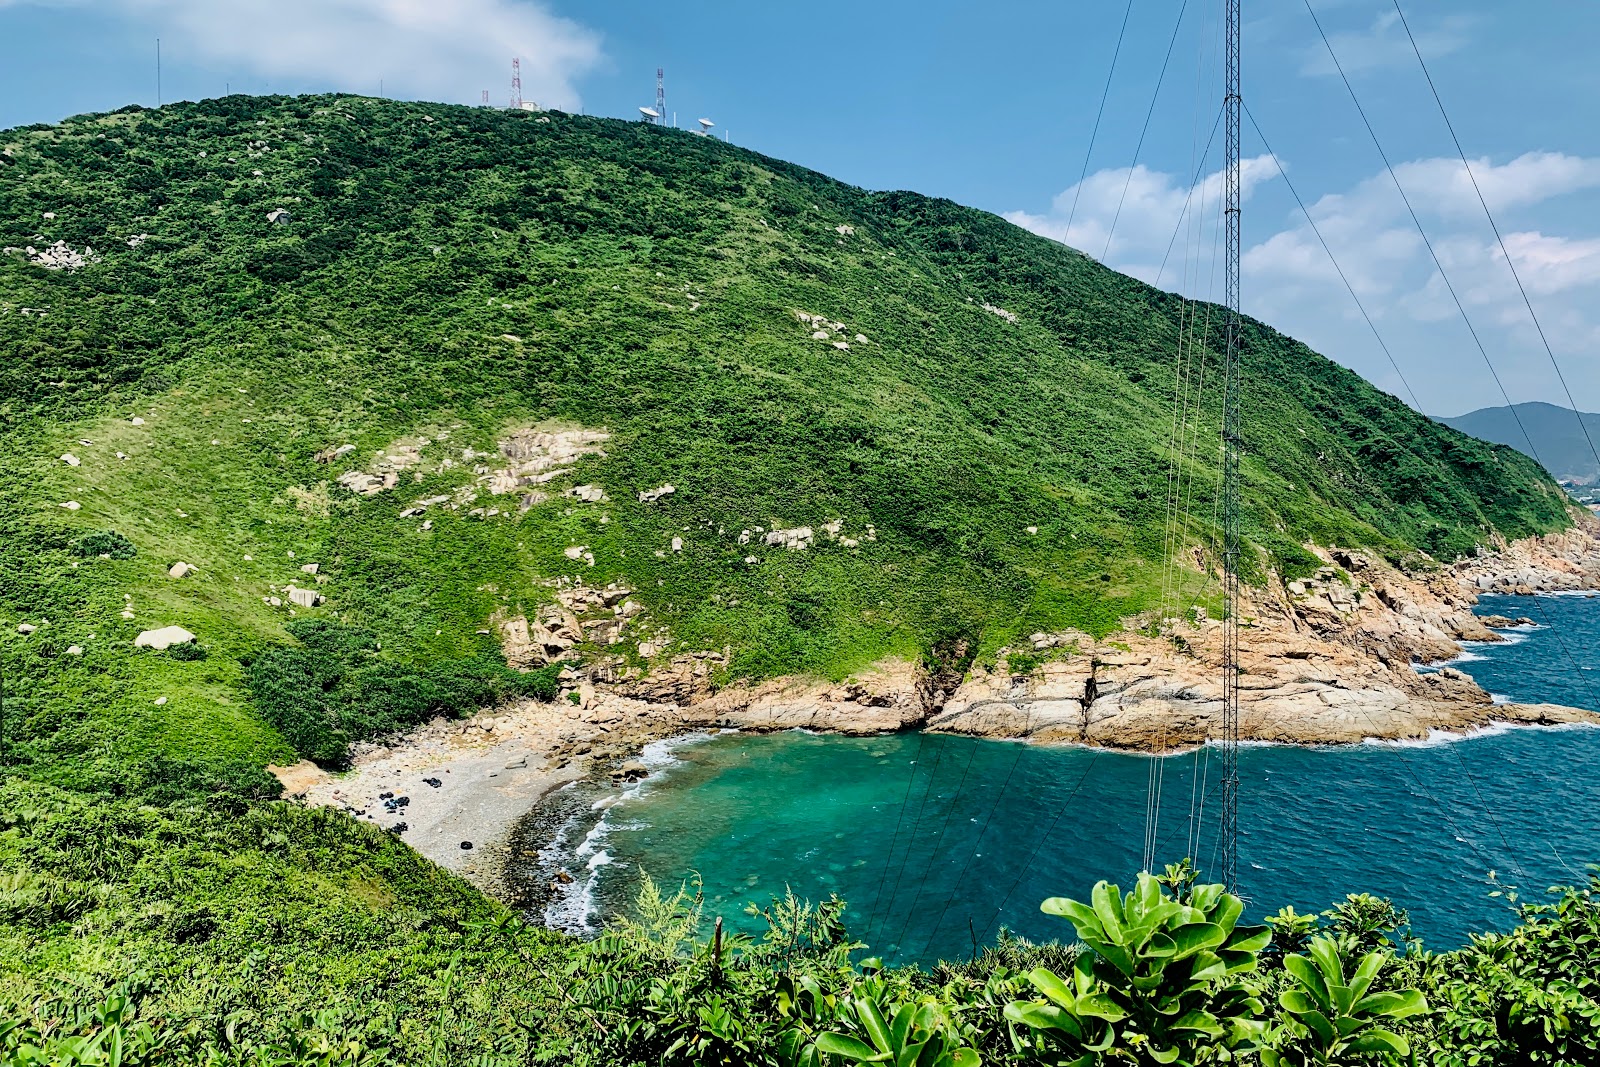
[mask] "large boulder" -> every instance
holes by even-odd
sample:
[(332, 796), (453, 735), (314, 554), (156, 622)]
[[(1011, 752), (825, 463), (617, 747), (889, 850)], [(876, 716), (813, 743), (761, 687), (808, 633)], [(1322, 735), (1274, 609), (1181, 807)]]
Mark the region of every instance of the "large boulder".
[(165, 650), (175, 645), (190, 643), (196, 639), (196, 635), (180, 626), (174, 625), (154, 630), (143, 631), (135, 638), (135, 647), (146, 647), (159, 651)]

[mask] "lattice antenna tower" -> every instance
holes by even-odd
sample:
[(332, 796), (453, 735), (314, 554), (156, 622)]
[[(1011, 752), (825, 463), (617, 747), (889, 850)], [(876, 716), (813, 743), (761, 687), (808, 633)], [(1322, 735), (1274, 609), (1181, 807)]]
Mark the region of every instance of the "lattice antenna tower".
[(488, 107), (490, 103), (490, 93), (488, 89), (484, 89), (482, 92), (481, 105), (484, 107)]
[(1220, 743), (1222, 761), (1220, 846), (1221, 878), (1230, 891), (1237, 891), (1240, 709), (1239, 665), (1240, 557), (1242, 549), (1240, 519), (1240, 462), (1241, 312), (1240, 289), (1241, 241), (1241, 0), (1225, 0), (1225, 123), (1226, 127), (1225, 164), (1225, 297), (1226, 311), (1222, 440), (1223, 450), (1222, 494), (1224, 611), (1223, 690), (1224, 702)]
[(664, 68), (658, 67), (657, 72), (656, 100), (654, 109), (658, 115), (657, 124), (666, 125), (666, 119), (664, 77)]
[(520, 57), (515, 57), (512, 63), (512, 76), (510, 106), (513, 110), (520, 110), (522, 106), (522, 87), (520, 73)]

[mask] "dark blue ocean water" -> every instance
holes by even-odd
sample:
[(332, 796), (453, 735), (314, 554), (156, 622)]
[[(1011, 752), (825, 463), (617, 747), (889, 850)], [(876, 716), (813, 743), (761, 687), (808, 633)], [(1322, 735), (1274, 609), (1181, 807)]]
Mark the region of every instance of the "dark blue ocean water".
[[(1083, 896), (1102, 877), (1128, 885), (1142, 862), (1152, 772), (1162, 776), (1155, 852), (1158, 864), (1194, 854), (1202, 867), (1215, 863), (1216, 764), (1209, 750), (1162, 758), (926, 735), (854, 739), (793, 733), (765, 736), (725, 735), (655, 749), (658, 773), (570, 835), (593, 874), (556, 908), (570, 921), (588, 908), (592, 922), (631, 900), (642, 870), (670, 886), (695, 876), (703, 883), (708, 909), (736, 929), (761, 929), (742, 909), (786, 890), (816, 900), (835, 892), (852, 903), (847, 918), (856, 935), (891, 959), (927, 960), (968, 954), (1003, 925), (1031, 938), (1071, 937), (1071, 929), (1037, 910), (1047, 895)], [(1600, 729), (1503, 728), (1462, 740), (1320, 748), (1248, 746), (1241, 752), (1241, 889), (1258, 916), (1290, 903), (1302, 911), (1322, 909), (1352, 890), (1379, 893), (1410, 909), (1415, 930), (1435, 949), (1463, 944), (1469, 932), (1511, 924), (1505, 902), (1488, 897), (1488, 873), (1533, 892), (1583, 879), (1585, 863), (1600, 861)], [(1515, 633), (1508, 644), (1472, 647), (1458, 664), (1492, 692), (1514, 700), (1600, 708), (1600, 599), (1486, 598), (1479, 611), (1541, 619), (1547, 626)]]

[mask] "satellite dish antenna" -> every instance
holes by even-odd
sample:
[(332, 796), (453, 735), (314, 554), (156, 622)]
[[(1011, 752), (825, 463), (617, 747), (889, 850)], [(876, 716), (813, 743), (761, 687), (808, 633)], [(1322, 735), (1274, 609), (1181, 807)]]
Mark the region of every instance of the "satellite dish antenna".
[(639, 107), (642, 121), (653, 122), (659, 121), (660, 113), (653, 109), (648, 107)]
[(702, 118), (697, 121), (700, 127), (699, 133), (703, 136), (708, 134), (711, 128), (715, 126), (714, 122), (708, 118)]

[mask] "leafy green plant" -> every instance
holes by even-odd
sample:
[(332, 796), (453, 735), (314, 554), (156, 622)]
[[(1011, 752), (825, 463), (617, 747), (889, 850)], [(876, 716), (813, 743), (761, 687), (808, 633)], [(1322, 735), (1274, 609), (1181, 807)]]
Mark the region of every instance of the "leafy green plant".
[(1254, 1047), (1262, 1033), (1261, 1005), (1241, 978), (1257, 967), (1257, 957), (1271, 938), (1268, 929), (1237, 926), (1244, 904), (1220, 885), (1192, 886), (1190, 874), (1173, 870), (1167, 876), (1185, 887), (1180, 898), (1169, 894), (1157, 877), (1143, 872), (1135, 888), (1124, 896), (1118, 887), (1099, 882), (1088, 904), (1059, 897), (1044, 901), (1042, 911), (1069, 918), (1089, 952), (1080, 958), (1069, 980), (1037, 968), (1028, 978), (1047, 1000), (1008, 1005), (1007, 1017), (1037, 1032), (1060, 1061), (1080, 1066), (1115, 1058), (1153, 1064), (1195, 1064), (1211, 1049), (1242, 1050)]
[(1388, 899), (1364, 893), (1348, 894), (1345, 899), (1322, 913), (1326, 928), (1339, 943), (1340, 952), (1347, 956), (1367, 953), (1383, 945), (1392, 943), (1406, 948), (1418, 943), (1410, 932), (1409, 913)]
[(816, 1049), (850, 1063), (890, 1064), (894, 1067), (978, 1067), (980, 1060), (977, 1051), (963, 1044), (952, 1031), (951, 1021), (943, 1008), (936, 1002), (889, 1002), (869, 995), (852, 998), (839, 1018), (849, 1028), (848, 1032), (825, 1032), (816, 1039)]
[(1315, 914), (1308, 915), (1297, 912), (1291, 904), (1265, 920), (1272, 931), (1272, 942), (1266, 953), (1269, 957), (1280, 962), (1284, 957), (1302, 952), (1320, 927), (1320, 917)]
[(1391, 957), (1387, 950), (1374, 950), (1360, 957), (1347, 980), (1338, 942), (1324, 935), (1310, 941), (1307, 954), (1287, 956), (1283, 965), (1295, 984), (1281, 994), (1278, 1001), (1289, 1017), (1274, 1030), (1269, 1046), (1261, 1051), (1264, 1067), (1301, 1067), (1348, 1063), (1352, 1057), (1374, 1056), (1385, 1063), (1398, 1063), (1411, 1052), (1406, 1039), (1385, 1027), (1428, 1011), (1427, 1001), (1419, 990), (1375, 991), (1372, 986)]

